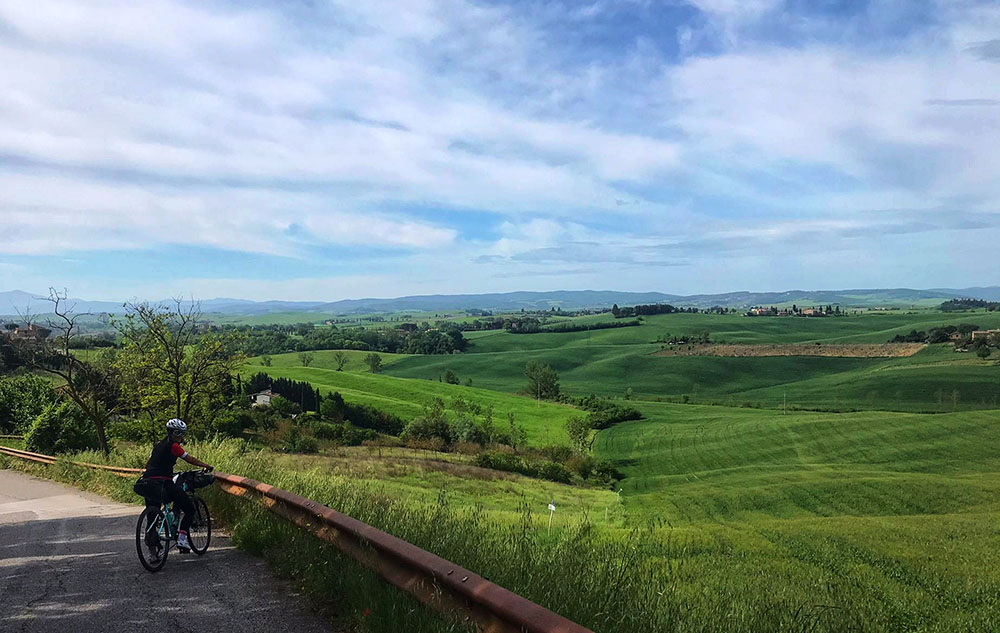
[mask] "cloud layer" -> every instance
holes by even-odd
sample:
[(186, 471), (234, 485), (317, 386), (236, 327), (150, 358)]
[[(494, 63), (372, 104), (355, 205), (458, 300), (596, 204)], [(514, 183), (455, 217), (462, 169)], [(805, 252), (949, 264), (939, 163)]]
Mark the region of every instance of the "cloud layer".
[[(1000, 235), (1000, 152), (999, 9), (979, 2), (943, 2), (921, 11), (875, 1), (862, 11), (820, 12), (776, 0), (594, 3), (585, 9), (415, 0), (394, 7), (334, 0), (314, 5), (40, 0), (32, 3), (0, 1), (0, 271), (27, 270), (23, 284), (69, 284), (135, 294), (136, 277), (115, 276), (106, 254), (197, 247), (208, 253), (202, 273), (149, 271), (163, 290), (223, 289), (249, 278), (227, 253), (248, 253), (274, 264), (267, 291), (291, 299), (274, 287), (311, 288), (314, 293), (386, 294), (551, 287), (623, 287), (687, 292), (724, 290), (764, 283), (789, 286), (946, 285), (953, 275), (980, 276), (982, 284), (1000, 283), (984, 260)], [(836, 271), (813, 260), (815, 248), (857, 254)], [(57, 258), (79, 257), (93, 265), (68, 272)], [(910, 252), (923, 243), (938, 245), (930, 259)]]

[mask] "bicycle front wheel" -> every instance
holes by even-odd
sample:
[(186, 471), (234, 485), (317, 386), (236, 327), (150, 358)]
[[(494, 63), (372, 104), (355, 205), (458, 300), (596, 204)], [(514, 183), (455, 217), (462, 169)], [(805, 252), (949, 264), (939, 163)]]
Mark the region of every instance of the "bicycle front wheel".
[(198, 555), (203, 555), (207, 552), (211, 539), (211, 519), (207, 505), (201, 498), (195, 497), (192, 500), (195, 510), (195, 514), (189, 530), (188, 537), (191, 548), (194, 553)]
[(136, 547), (138, 556), (144, 568), (151, 572), (156, 572), (164, 567), (169, 549), (161, 534), (165, 529), (164, 523), (165, 519), (163, 512), (158, 508), (147, 507), (140, 515), (136, 528)]

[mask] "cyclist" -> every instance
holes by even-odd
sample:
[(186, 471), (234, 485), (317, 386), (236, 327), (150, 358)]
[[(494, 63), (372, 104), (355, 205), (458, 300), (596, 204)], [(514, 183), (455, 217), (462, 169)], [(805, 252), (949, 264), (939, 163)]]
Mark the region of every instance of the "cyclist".
[(173, 479), (173, 468), (178, 457), (191, 464), (211, 471), (214, 467), (188, 454), (182, 446), (187, 429), (186, 422), (175, 418), (166, 423), (167, 436), (153, 447), (151, 455), (147, 462), (143, 478), (162, 481), (164, 493), (164, 502), (172, 500), (175, 508), (183, 512), (180, 523), (177, 544), (179, 551), (186, 553), (191, 550), (188, 538), (188, 531), (194, 518), (195, 509), (189, 497)]

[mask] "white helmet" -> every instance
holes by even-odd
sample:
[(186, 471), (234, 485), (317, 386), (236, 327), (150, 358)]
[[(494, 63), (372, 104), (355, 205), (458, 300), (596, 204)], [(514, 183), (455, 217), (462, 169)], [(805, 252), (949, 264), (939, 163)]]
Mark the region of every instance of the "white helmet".
[(175, 418), (170, 420), (166, 423), (166, 428), (169, 432), (173, 431), (174, 432), (186, 433), (187, 429), (186, 423), (179, 419)]

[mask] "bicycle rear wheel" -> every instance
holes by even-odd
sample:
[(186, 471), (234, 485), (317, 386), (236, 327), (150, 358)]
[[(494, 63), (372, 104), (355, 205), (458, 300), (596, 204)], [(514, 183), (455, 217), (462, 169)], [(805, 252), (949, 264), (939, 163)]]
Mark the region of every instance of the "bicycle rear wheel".
[(136, 547), (138, 556), (144, 568), (151, 572), (159, 571), (165, 564), (169, 549), (161, 534), (164, 529), (164, 522), (165, 518), (163, 512), (158, 508), (147, 507), (140, 515), (136, 528)]
[(195, 510), (195, 514), (189, 530), (188, 537), (191, 548), (194, 553), (198, 555), (203, 555), (207, 552), (211, 539), (211, 519), (207, 505), (201, 498), (193, 497), (192, 500)]

